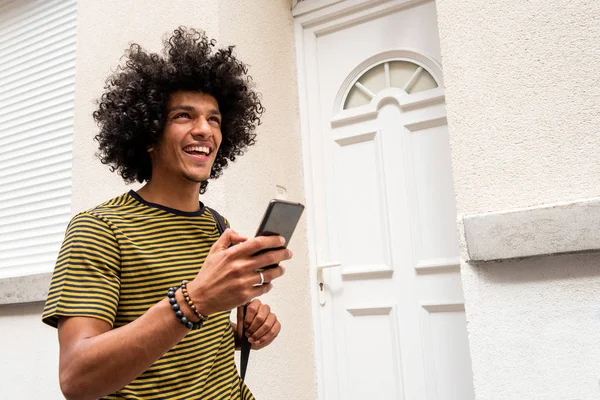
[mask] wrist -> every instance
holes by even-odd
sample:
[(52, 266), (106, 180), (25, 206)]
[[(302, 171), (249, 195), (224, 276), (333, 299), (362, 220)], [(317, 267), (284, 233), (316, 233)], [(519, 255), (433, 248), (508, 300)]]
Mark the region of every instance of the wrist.
[[(177, 300), (178, 295), (177, 294), (180, 289), (176, 287), (170, 287), (167, 292), (168, 302), (171, 308), (179, 322), (183, 325), (189, 330), (197, 330), (201, 328), (203, 324), (204, 320), (198, 322), (188, 319), (185, 313), (185, 304), (183, 309)], [(184, 290), (183, 296), (185, 301), (186, 294)], [(182, 283), (182, 287), (184, 286)]]
[(205, 290), (201, 282), (199, 282), (195, 279), (187, 283), (187, 290), (189, 296), (196, 308), (199, 313), (206, 317), (216, 312), (210, 308), (206, 301), (206, 296), (204, 296)]
[(192, 310), (185, 300), (182, 292), (179, 288), (175, 293), (175, 297), (177, 301), (177, 305), (178, 303), (180, 305), (180, 309), (188, 320), (193, 322), (195, 323), (199, 322), (199, 320), (194, 314)]

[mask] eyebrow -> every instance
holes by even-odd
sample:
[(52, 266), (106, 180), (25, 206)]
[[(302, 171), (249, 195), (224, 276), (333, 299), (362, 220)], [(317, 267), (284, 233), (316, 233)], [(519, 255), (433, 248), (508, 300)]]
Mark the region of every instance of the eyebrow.
[[(196, 108), (192, 106), (186, 105), (178, 105), (168, 109), (168, 113), (178, 110), (194, 112), (196, 111)], [(220, 110), (216, 109), (212, 109), (209, 111), (209, 115), (214, 115), (221, 116)]]

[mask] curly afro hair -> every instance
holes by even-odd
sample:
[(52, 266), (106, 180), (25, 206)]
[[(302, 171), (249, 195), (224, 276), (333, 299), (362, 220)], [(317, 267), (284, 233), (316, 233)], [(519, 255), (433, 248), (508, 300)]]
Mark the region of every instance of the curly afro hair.
[[(253, 90), (252, 78), (248, 74), (248, 67), (234, 56), (233, 45), (225, 49), (215, 49), (216, 41), (208, 39), (203, 32), (181, 27), (174, 31), (172, 36), (164, 41), (164, 55), (146, 52), (137, 44), (132, 44), (126, 54), (126, 61), (107, 79), (104, 92), (98, 102), (98, 109), (92, 114), (101, 131), (94, 138), (99, 144), (98, 156), (102, 163), (110, 166), (111, 171), (117, 171), (127, 183), (144, 182), (151, 178), (152, 168), (150, 156), (147, 150), (158, 142), (166, 123), (166, 107), (171, 94), (180, 90), (201, 92), (212, 95), (218, 102), (222, 116), (222, 141), (209, 177), (215, 179), (219, 177), (229, 161), (233, 161), (255, 142), (255, 130), (264, 111), (259, 94)], [(205, 193), (208, 180), (201, 183), (200, 193)]]

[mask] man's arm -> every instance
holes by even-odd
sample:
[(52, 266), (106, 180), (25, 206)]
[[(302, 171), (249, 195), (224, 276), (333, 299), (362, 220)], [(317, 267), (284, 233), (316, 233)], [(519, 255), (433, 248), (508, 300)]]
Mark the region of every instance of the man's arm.
[[(181, 341), (188, 331), (175, 317), (167, 298), (165, 298), (150, 309), (138, 319), (120, 328), (112, 329), (108, 323), (99, 319), (87, 317), (64, 317), (60, 319), (58, 328), (60, 348), (59, 377), (62, 392), (67, 399), (95, 399), (116, 391), (122, 388), (139, 376), (167, 351)], [(177, 304), (184, 304), (181, 292), (176, 291)], [(193, 320), (193, 316), (188, 311), (186, 315)]]
[[(60, 354), (59, 373), (61, 389), (67, 399), (95, 399), (123, 388), (142, 373), (186, 335), (187, 329), (178, 321), (166, 297), (136, 320), (120, 328), (112, 329), (106, 321), (87, 317), (61, 317), (59, 321), (59, 332)], [(271, 251), (252, 258), (256, 252), (263, 249), (280, 247), (279, 237), (259, 237), (249, 241), (228, 229), (212, 247), (202, 268), (194, 280), (187, 284), (188, 291), (198, 310), (204, 315), (211, 315), (217, 312), (229, 310), (246, 303), (251, 299), (266, 293), (272, 288), (271, 284), (255, 287), (257, 274), (255, 270), (265, 265), (275, 264), (292, 257), (288, 250)], [(195, 319), (178, 289), (176, 293), (177, 302), (190, 321)], [(280, 266), (262, 273), (269, 282), (281, 276), (285, 272)], [(230, 248), (230, 243), (246, 242)]]

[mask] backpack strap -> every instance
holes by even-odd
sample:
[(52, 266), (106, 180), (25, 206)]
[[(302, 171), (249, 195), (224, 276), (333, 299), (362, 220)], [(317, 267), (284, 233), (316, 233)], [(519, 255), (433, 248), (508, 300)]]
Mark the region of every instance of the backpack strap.
[[(244, 381), (247, 369), (251, 347), (251, 345), (248, 340), (245, 334), (245, 329), (242, 325), (241, 349), (240, 368), (240, 374), (242, 381)], [(211, 208), (207, 207), (209, 211), (215, 219), (217, 224), (217, 228), (221, 236), (227, 228), (224, 218), (215, 210)], [(247, 309), (244, 305), (243, 315), (243, 319), (245, 320)]]
[(220, 235), (222, 235), (227, 228), (227, 226), (223, 217), (215, 210), (211, 208), (207, 207), (206, 207), (216, 220), (218, 230)]

